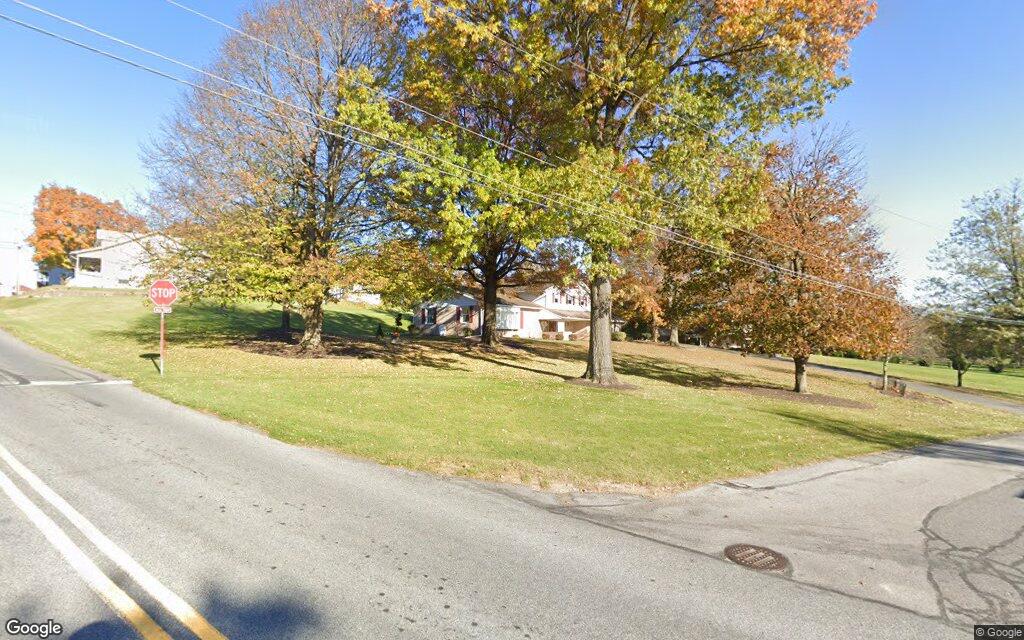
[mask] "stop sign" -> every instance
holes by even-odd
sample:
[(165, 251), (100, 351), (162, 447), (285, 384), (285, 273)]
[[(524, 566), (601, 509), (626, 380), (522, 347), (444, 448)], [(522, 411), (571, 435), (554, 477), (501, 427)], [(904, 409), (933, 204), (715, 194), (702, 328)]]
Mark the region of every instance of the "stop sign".
[(178, 293), (177, 287), (170, 280), (162, 279), (153, 283), (149, 290), (149, 299), (157, 306), (165, 307), (171, 305), (176, 301)]

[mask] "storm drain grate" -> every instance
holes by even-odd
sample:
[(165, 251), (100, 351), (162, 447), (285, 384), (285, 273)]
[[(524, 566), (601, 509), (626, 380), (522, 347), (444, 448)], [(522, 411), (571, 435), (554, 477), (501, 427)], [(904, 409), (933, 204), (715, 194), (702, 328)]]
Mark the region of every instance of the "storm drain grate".
[(728, 559), (740, 565), (760, 571), (785, 571), (789, 566), (789, 561), (784, 555), (768, 548), (749, 544), (734, 544), (725, 548), (725, 554)]

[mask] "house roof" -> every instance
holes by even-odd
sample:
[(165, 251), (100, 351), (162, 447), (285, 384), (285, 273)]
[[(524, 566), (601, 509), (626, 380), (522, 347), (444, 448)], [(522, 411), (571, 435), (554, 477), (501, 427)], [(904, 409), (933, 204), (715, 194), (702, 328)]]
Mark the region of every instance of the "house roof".
[(565, 319), (578, 320), (590, 320), (590, 313), (582, 311), (578, 312), (564, 311), (557, 309), (549, 309), (549, 310)]
[(159, 235), (157, 231), (141, 234), (127, 234), (124, 240), (119, 241), (108, 244), (71, 251), (69, 255), (74, 256), (108, 249), (130, 243), (139, 241), (152, 236)]
[(552, 285), (545, 285), (543, 286), (523, 287), (515, 289), (517, 297), (527, 300), (535, 300), (540, 297), (543, 296)]
[[(538, 285), (527, 287), (509, 287), (500, 289), (497, 298), (497, 304), (505, 306), (514, 306), (534, 310), (545, 310), (556, 314), (566, 319), (589, 319), (589, 311), (576, 312), (550, 307), (535, 301), (546, 293), (549, 288), (558, 286), (549, 284), (547, 285)], [(478, 286), (464, 288), (458, 291), (459, 294), (470, 298), (479, 303), (483, 297), (483, 292)]]
[(498, 299), (498, 304), (502, 305), (515, 306), (536, 310), (545, 309), (543, 306), (514, 294), (512, 296), (499, 294)]

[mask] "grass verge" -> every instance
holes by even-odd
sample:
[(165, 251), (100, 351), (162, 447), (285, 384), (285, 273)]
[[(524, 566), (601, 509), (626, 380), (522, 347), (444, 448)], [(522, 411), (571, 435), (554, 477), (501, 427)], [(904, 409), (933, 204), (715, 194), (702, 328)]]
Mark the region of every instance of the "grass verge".
[(404, 340), (396, 347), (373, 340), (378, 323), (393, 327), (393, 315), (352, 305), (333, 305), (327, 312), (330, 358), (293, 358), (290, 346), (256, 338), (262, 330), (276, 328), (280, 313), (262, 305), (246, 305), (227, 310), (201, 305), (177, 307), (168, 319), (169, 351), (166, 376), (160, 379), (150, 356), (156, 349), (158, 319), (140, 296), (32, 298), (0, 301), (0, 328), (73, 362), (134, 381), (142, 389), (195, 408), (254, 426), (283, 441), (333, 449), (386, 464), (449, 474), (526, 483), (540, 487), (662, 492), (722, 478), (750, 475), (825, 459), (1023, 429), (1024, 418), (936, 400), (892, 398), (837, 375), (812, 373), (812, 397), (795, 397), (787, 391), (792, 376), (786, 364), (700, 348), (616, 342), (616, 362), (623, 380), (638, 387), (636, 391), (608, 391), (564, 383), (583, 372), (586, 344), (518, 341), (496, 351), (486, 351), (460, 340)]
[[(986, 367), (976, 366), (964, 374), (964, 391), (978, 391), (1016, 400), (1024, 400), (1024, 369), (1007, 369), (998, 374), (990, 372)], [(956, 388), (956, 372), (948, 366), (935, 365), (926, 367), (911, 363), (889, 364), (889, 373), (895, 377), (941, 385)], [(881, 374), (882, 362), (849, 358), (814, 356), (814, 362), (872, 373)]]

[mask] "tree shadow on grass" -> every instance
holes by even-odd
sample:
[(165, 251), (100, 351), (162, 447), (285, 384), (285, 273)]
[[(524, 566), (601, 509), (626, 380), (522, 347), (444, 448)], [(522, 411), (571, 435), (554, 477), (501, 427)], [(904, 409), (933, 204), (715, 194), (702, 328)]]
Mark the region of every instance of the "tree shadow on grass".
[[(174, 308), (174, 313), (166, 318), (166, 333), (168, 342), (203, 347), (214, 347), (228, 345), (240, 339), (253, 338), (261, 333), (275, 330), (280, 327), (281, 313), (280, 309), (245, 307), (222, 307), (209, 304), (198, 303)], [(324, 331), (326, 335), (357, 337), (373, 337), (381, 325), (389, 335), (394, 326), (394, 315), (385, 311), (342, 309), (328, 307), (325, 311)], [(157, 315), (140, 315), (127, 329), (105, 332), (107, 336), (131, 340), (141, 345), (152, 345), (158, 341), (159, 322)], [(302, 331), (301, 317), (292, 313), (292, 325), (295, 331)]]
[(779, 416), (799, 425), (832, 435), (859, 442), (882, 446), (886, 448), (905, 449), (942, 443), (945, 439), (928, 434), (915, 431), (866, 426), (863, 424), (831, 416), (811, 416), (786, 410), (772, 411), (774, 416)]
[[(372, 359), (393, 365), (403, 364), (449, 370), (468, 370), (458, 362), (463, 358), (565, 380), (576, 379), (577, 375), (552, 370), (560, 363), (578, 363), (582, 375), (587, 357), (585, 345), (553, 341), (505, 340), (499, 349), (489, 349), (472, 340), (456, 338), (410, 337), (405, 332), (395, 345), (388, 339), (375, 339), (379, 327), (389, 337), (394, 325), (394, 316), (387, 311), (329, 308), (325, 310), (324, 351), (316, 357)], [(227, 308), (199, 303), (177, 308), (167, 322), (167, 341), (178, 346), (237, 348), (250, 352), (285, 357), (310, 357), (297, 349), (300, 328), (286, 334), (280, 331), (280, 310), (268, 308), (238, 307)], [(617, 353), (615, 357), (616, 367), (620, 373), (689, 388), (712, 389), (735, 387), (782, 388), (755, 377), (717, 368), (702, 367), (646, 355)], [(157, 338), (158, 324), (155, 317), (142, 316), (128, 329), (109, 333), (111, 337), (126, 338), (150, 350)], [(302, 325), (293, 313), (293, 326)], [(404, 325), (409, 316), (403, 316)]]
[[(166, 329), (168, 344), (202, 348), (234, 348), (250, 352), (285, 357), (310, 357), (374, 359), (393, 365), (405, 364), (443, 369), (460, 369), (457, 359), (423, 346), (416, 341), (404, 339), (393, 345), (387, 340), (377, 340), (375, 336), (380, 325), (389, 336), (394, 324), (394, 315), (383, 311), (329, 308), (325, 310), (324, 350), (315, 354), (300, 353), (297, 342), (301, 334), (301, 321), (294, 313), (292, 318), (293, 330), (288, 333), (280, 332), (281, 311), (276, 309), (244, 307), (220, 307), (213, 305), (195, 304), (176, 308), (174, 314), (167, 318)], [(130, 341), (145, 349), (138, 357), (149, 360), (157, 367), (152, 349), (159, 341), (159, 325), (155, 315), (151, 316), (139, 316), (127, 329), (103, 332), (105, 338)]]
[[(645, 355), (616, 353), (614, 357), (616, 371), (621, 374), (654, 380), (688, 388), (711, 389), (738, 387), (782, 388), (768, 383), (762, 379), (716, 368), (692, 366), (681, 362)], [(545, 359), (578, 362), (581, 368), (586, 368), (587, 352), (570, 343), (535, 341), (509, 341), (503, 356), (512, 362), (489, 360), (501, 365), (522, 368), (516, 361), (526, 359)], [(547, 371), (541, 372), (571, 380), (577, 376), (566, 376)]]
[[(166, 334), (168, 342), (173, 344), (206, 347), (223, 346), (243, 336), (255, 336), (259, 331), (280, 325), (280, 312), (268, 309), (234, 308), (224, 308), (208, 305), (195, 304), (188, 306), (175, 307), (174, 313), (166, 318)], [(138, 317), (127, 329), (108, 331), (103, 334), (107, 337), (130, 340), (140, 346), (151, 347), (159, 342), (159, 317), (153, 314)]]
[(787, 411), (778, 411), (773, 413), (806, 427), (848, 439), (892, 449), (909, 449), (915, 455), (924, 457), (1004, 464), (1014, 466), (1024, 467), (1024, 449), (977, 442), (952, 440), (915, 431), (869, 427), (853, 422), (832, 417), (811, 417)]
[(302, 352), (299, 348), (299, 332), (284, 333), (279, 330), (262, 331), (253, 338), (241, 338), (231, 341), (229, 345), (247, 352), (289, 358), (322, 359), (358, 359), (375, 360), (391, 365), (407, 365), (428, 367), (445, 370), (468, 370), (466, 366), (461, 366), (455, 350), (438, 349), (428, 341), (405, 339), (393, 341), (389, 338), (382, 339), (344, 336), (323, 335), (323, 349), (313, 353)]

